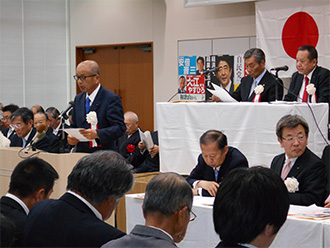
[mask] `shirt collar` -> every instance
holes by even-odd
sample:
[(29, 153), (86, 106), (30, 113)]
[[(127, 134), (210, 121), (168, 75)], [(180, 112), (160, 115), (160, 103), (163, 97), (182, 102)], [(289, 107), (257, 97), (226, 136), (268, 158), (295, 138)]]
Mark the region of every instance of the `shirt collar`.
[[(311, 82), (312, 75), (316, 68), (316, 67), (306, 76), (307, 78), (308, 76), (309, 82), (310, 84)], [(304, 78), (305, 78), (305, 77), (304, 77)]]
[(29, 214), (29, 210), (25, 203), (20, 199), (16, 196), (10, 193), (7, 193), (5, 196), (12, 199), (18, 203), (24, 210), (27, 216)]
[[(289, 160), (291, 160), (290, 164), (290, 168), (292, 168), (296, 161), (298, 157), (294, 157), (296, 158), (292, 158)], [(285, 153), (285, 159), (286, 159), (284, 164), (286, 164), (286, 162), (289, 158), (288, 157)]]
[(94, 101), (97, 94), (101, 86), (101, 84), (99, 84), (97, 88), (96, 88), (89, 96), (87, 92), (86, 94), (86, 98), (88, 97), (90, 100), (90, 106), (92, 105), (93, 101)]
[(257, 82), (257, 86), (258, 85), (265, 74), (267, 70), (265, 68), (264, 71), (256, 78), (255, 78)]
[(230, 80), (229, 84), (225, 87), (222, 86), (222, 84), (220, 84), (221, 87), (225, 89), (227, 89), (225, 90), (229, 92), (232, 84), (232, 81)]
[(67, 193), (69, 193), (73, 195), (79, 199), (87, 205), (92, 211), (96, 216), (98, 219), (103, 220), (102, 217), (102, 216), (95, 207), (91, 204), (84, 198), (78, 194), (72, 191), (68, 190)]
[(28, 139), (33, 129), (34, 128), (31, 128), (28, 134), (24, 137), (23, 138), (25, 139), (26, 143)]
[(161, 231), (170, 237), (172, 241), (173, 240), (174, 241), (172, 236), (168, 233), (162, 229), (152, 226), (148, 226), (148, 227), (156, 229)]

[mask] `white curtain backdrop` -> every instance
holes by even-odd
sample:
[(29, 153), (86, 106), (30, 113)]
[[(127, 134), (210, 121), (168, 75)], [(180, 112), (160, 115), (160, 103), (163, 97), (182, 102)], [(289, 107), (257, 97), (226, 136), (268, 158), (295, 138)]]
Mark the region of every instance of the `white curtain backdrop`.
[(68, 52), (68, 4), (66, 0), (0, 0), (0, 102), (5, 105), (11, 103), (19, 105), (20, 107), (25, 106), (29, 108), (35, 104), (39, 104), (46, 108), (53, 105), (61, 110), (68, 104), (69, 97)]

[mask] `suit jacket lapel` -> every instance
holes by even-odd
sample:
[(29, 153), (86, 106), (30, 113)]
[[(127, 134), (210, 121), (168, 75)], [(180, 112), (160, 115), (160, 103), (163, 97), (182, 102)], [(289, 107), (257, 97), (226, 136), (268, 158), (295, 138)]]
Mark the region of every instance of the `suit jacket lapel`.
[(246, 94), (245, 95), (243, 99), (247, 99), (248, 101), (252, 101), (255, 95), (254, 91), (249, 98), (249, 96), (251, 88), (253, 82), (253, 78), (251, 76), (249, 79), (249, 83), (247, 85), (247, 89), (244, 91), (242, 91)]

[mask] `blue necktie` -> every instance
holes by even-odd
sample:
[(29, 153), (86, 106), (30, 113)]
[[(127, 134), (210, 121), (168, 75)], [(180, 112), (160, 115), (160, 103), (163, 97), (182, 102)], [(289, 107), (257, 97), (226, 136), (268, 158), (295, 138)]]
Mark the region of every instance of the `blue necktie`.
[(26, 142), (25, 138), (22, 138), (23, 144), (24, 149), (26, 146)]
[(215, 180), (217, 183), (218, 179), (218, 175), (219, 171), (215, 168), (214, 170), (215, 174)]
[(85, 110), (86, 108), (86, 115), (89, 111), (90, 107), (90, 100), (88, 96), (86, 99)]

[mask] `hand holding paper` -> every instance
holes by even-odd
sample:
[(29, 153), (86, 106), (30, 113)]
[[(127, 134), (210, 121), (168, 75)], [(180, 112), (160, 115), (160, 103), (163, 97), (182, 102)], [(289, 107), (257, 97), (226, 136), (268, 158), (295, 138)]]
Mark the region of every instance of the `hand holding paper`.
[(219, 86), (213, 83), (210, 84), (213, 86), (214, 90), (210, 89), (207, 89), (209, 92), (219, 98), (221, 101), (226, 102), (237, 102), (237, 100), (236, 100), (230, 96), (230, 94), (226, 90)]

